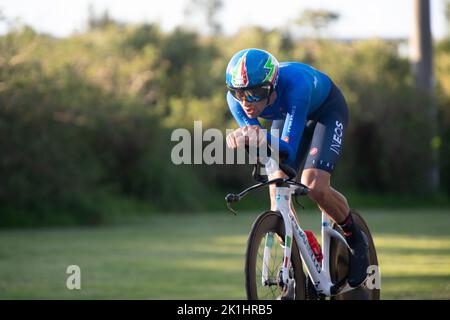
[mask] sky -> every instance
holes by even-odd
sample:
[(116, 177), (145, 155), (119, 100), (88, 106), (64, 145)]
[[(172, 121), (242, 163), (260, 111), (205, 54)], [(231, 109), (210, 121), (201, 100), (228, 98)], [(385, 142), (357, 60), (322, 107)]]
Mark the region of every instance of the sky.
[[(219, 19), (223, 26), (224, 32), (229, 35), (236, 33), (241, 26), (249, 24), (261, 26), (267, 28), (281, 27), (288, 21), (296, 18), (303, 9), (324, 9), (340, 13), (340, 19), (330, 30), (328, 35), (339, 38), (366, 38), (371, 37), (394, 38), (408, 38), (412, 32), (413, 14), (413, 0), (236, 0), (223, 0), (224, 6), (220, 14)], [(169, 31), (182, 23), (185, 19), (183, 14), (188, 0), (165, 0), (161, 1), (149, 0), (0, 0), (0, 12), (11, 21), (15, 19), (32, 26), (35, 30), (63, 37), (68, 36), (74, 32), (81, 32), (85, 30), (89, 4), (93, 6), (95, 12), (100, 13), (107, 9), (112, 17), (120, 21), (130, 23), (159, 22), (163, 30)], [(444, 12), (445, 0), (431, 0), (432, 33), (434, 38), (442, 38), (446, 33), (446, 24)], [(7, 31), (6, 23), (0, 23), (0, 35)]]

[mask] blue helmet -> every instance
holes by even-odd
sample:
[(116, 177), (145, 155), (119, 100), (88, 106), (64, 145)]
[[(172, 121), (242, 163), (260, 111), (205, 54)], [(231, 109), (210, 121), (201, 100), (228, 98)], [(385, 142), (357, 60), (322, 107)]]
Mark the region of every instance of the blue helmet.
[(252, 49), (245, 49), (238, 52), (231, 58), (226, 70), (226, 81), (228, 89), (249, 89), (265, 85), (266, 86), (270, 86), (272, 91), (275, 88), (278, 77), (279, 64), (276, 58), (268, 52), (260, 49), (250, 48)]

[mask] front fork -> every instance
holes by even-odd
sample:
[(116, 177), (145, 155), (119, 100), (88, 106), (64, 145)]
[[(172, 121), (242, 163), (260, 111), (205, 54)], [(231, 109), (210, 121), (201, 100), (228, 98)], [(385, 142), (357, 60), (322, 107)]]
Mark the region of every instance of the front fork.
[(277, 210), (281, 212), (283, 219), (285, 227), (284, 250), (283, 262), (281, 270), (281, 274), (284, 288), (286, 287), (290, 281), (289, 272), (291, 264), (291, 256), (293, 236), (293, 232), (292, 225), (290, 221), (290, 217), (294, 215), (290, 207), (291, 198), (292, 190), (288, 187), (276, 187), (276, 206)]
[[(282, 214), (285, 227), (284, 250), (282, 268), (281, 266), (282, 285), (286, 286), (290, 280), (289, 274), (293, 236), (292, 224), (290, 222), (290, 217), (292, 212), (290, 208), (291, 194), (292, 190), (288, 187), (276, 187), (276, 210)], [(262, 273), (262, 284), (265, 285), (269, 280), (269, 271), (268, 271), (271, 255), (271, 251), (274, 241), (274, 234), (269, 232), (266, 236), (263, 260)]]

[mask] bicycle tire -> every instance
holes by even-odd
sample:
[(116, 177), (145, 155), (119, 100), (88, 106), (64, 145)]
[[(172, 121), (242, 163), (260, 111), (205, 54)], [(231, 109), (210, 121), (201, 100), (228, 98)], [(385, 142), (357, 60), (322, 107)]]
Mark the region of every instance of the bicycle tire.
[[(340, 241), (334, 238), (331, 238), (330, 245), (330, 273), (332, 282), (335, 283), (347, 277), (348, 271), (349, 252), (347, 247)], [(330, 298), (332, 300), (379, 300), (381, 292), (379, 288), (372, 288), (370, 289), (364, 286), (363, 286), (348, 292), (337, 295)], [(369, 265), (375, 265), (379, 267), (376, 250), (372, 236), (368, 227), (361, 215), (356, 212), (352, 211), (353, 220), (363, 231), (367, 236), (369, 243)], [(335, 224), (333, 224), (333, 229), (343, 234), (342, 229)]]
[[(260, 284), (259, 287), (263, 287), (260, 281), (261, 277), (257, 269), (257, 261), (258, 257), (262, 262), (262, 257), (257, 253), (260, 251), (261, 243), (265, 241), (265, 235), (269, 232), (274, 232), (283, 239), (285, 235), (285, 228), (282, 216), (279, 212), (267, 211), (259, 215), (255, 221), (250, 232), (247, 243), (245, 266), (245, 285), (248, 300), (259, 300), (258, 293), (258, 283)], [(303, 271), (301, 258), (295, 241), (292, 241), (291, 266), (292, 265), (293, 276), (295, 280), (295, 300), (304, 300), (306, 296), (305, 275)], [(277, 293), (281, 293), (280, 287), (277, 287)]]

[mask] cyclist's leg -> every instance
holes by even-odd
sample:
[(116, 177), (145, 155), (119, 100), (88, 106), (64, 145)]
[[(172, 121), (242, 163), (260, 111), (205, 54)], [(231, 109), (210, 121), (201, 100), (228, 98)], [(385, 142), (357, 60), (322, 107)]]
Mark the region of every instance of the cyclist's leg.
[[(344, 98), (338, 88), (333, 84), (329, 95), (325, 102), (319, 109), (315, 117), (317, 121), (307, 155), (301, 178), (301, 182), (309, 187), (310, 191), (308, 195), (319, 206), (321, 210), (329, 215), (332, 219), (338, 223), (342, 223), (348, 215), (350, 210), (346, 198), (340, 193), (331, 187), (330, 182), (331, 177), (341, 153), (344, 140), (344, 135), (348, 122), (348, 108)], [(304, 160), (297, 157), (297, 162)]]
[(331, 176), (341, 153), (344, 138), (344, 134), (348, 121), (348, 109), (344, 98), (338, 88), (333, 86), (331, 93), (322, 107), (318, 117), (311, 144), (302, 175), (302, 183), (308, 186), (310, 190), (309, 197), (318, 205), (321, 210), (327, 214), (340, 225), (344, 232), (348, 243), (353, 252), (350, 258), (349, 284), (354, 287), (359, 285), (366, 279), (366, 272), (368, 265), (368, 245), (367, 238), (361, 230), (353, 222), (349, 206), (345, 197), (340, 193), (331, 187), (330, 182)]
[(331, 174), (323, 170), (314, 168), (308, 168), (303, 170), (301, 181), (304, 184), (310, 189), (309, 196), (319, 207), (321, 211), (327, 213), (332, 219), (338, 223), (342, 223), (346, 218), (350, 210), (347, 200), (342, 194), (330, 186), (330, 182)]

